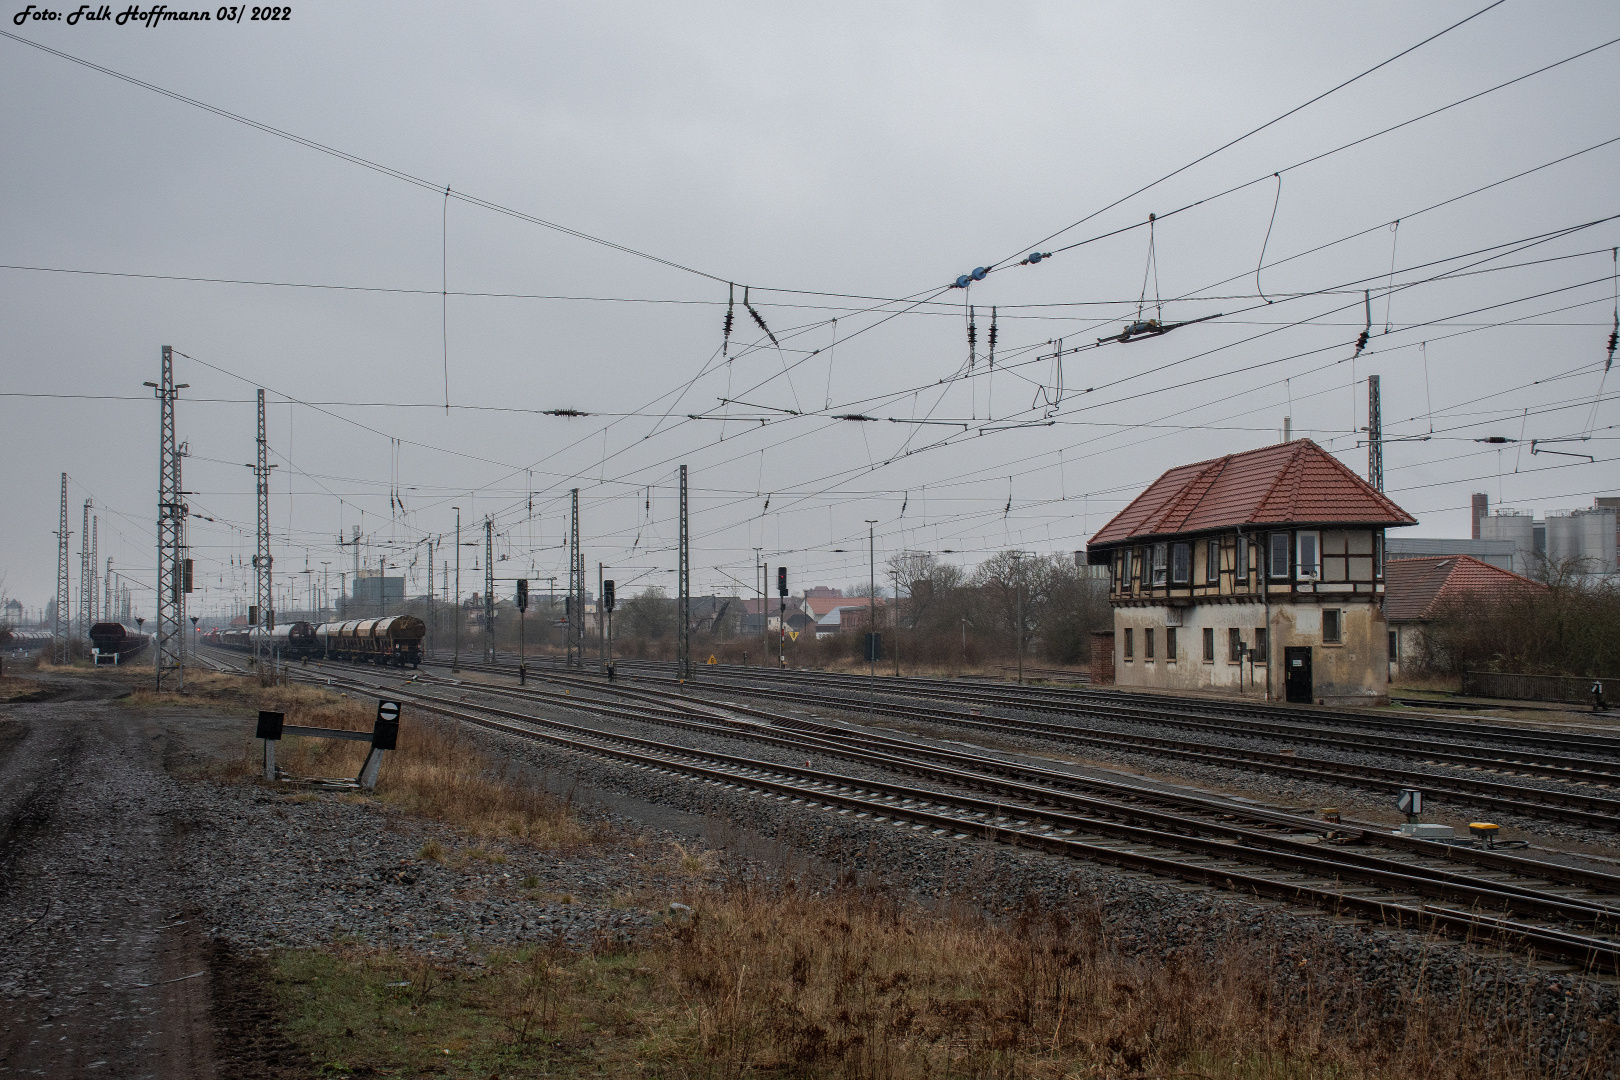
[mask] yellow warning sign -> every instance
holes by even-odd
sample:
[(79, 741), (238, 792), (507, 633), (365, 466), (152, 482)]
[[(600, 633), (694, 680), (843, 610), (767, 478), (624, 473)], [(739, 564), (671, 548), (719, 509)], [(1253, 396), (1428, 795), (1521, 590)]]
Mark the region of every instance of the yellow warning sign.
[(707, 661), (707, 664), (712, 665), (717, 664), (717, 659), (715, 655), (711, 654)]
[(796, 641), (799, 635), (800, 631), (789, 631), (789, 635), (792, 640)]

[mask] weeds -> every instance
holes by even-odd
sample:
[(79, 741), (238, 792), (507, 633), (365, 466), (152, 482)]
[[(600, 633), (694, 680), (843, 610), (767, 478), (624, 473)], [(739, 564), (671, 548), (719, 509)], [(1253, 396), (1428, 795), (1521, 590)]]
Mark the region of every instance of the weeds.
[[(1478, 983), (1442, 993), (1444, 978), (1418, 965), (1401, 991), (1347, 984), (1345, 959), (1328, 937), (1231, 944), (1211, 954), (1167, 949), (1132, 957), (1111, 941), (1097, 909), (1026, 907), (1002, 922), (963, 911), (921, 911), (891, 896), (848, 887), (828, 893), (731, 887), (689, 894), (694, 914), (631, 946), (603, 942), (585, 953), (539, 948), (489, 956), (456, 976), (426, 974), (387, 954), (346, 954), (346, 979), (411, 979), (410, 993), (395, 992), (376, 1013), (369, 1057), (382, 1071), (426, 1070), (445, 1047), (456, 1047), (458, 1075), (862, 1078), (981, 1077), (1201, 1077), (1210, 1080), (1359, 1080), (1396, 1075), (1432, 1080), (1522, 1080), (1548, 1074), (1540, 1052), (1556, 1018), (1518, 982)], [(1559, 1073), (1600, 1077), (1616, 1052), (1612, 1022), (1589, 1027), (1578, 1049), (1566, 1046)], [(338, 1053), (344, 1007), (316, 1008), (313, 999), (299, 1018), (319, 1061)], [(1197, 927), (1203, 941), (1220, 940), (1226, 927)]]

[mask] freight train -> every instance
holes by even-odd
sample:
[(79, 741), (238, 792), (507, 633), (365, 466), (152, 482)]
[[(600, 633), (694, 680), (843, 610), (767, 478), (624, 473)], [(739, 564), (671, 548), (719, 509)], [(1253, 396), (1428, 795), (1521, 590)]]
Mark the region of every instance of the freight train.
[(93, 648), (103, 657), (112, 656), (121, 661), (144, 650), (150, 641), (150, 635), (130, 629), (119, 622), (99, 622), (90, 627), (88, 636)]
[(283, 659), (300, 659), (319, 655), (320, 647), (314, 625), (305, 621), (293, 621), (267, 631), (258, 627), (226, 627), (211, 634), (204, 640), (222, 647), (248, 652), (267, 651)]
[(384, 665), (418, 667), (421, 661), (425, 626), (422, 620), (412, 616), (405, 615), (378, 619), (356, 620), (324, 624), (316, 629), (317, 650), (332, 658)]

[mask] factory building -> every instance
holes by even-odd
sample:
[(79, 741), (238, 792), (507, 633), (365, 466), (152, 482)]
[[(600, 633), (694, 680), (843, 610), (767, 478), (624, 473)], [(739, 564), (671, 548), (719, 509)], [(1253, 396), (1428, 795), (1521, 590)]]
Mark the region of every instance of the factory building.
[(1620, 573), (1620, 498), (1600, 498), (1589, 508), (1548, 512), (1543, 519), (1536, 519), (1530, 511), (1502, 507), (1488, 513), (1485, 496), (1474, 495), (1475, 531), (1480, 540), (1512, 544), (1511, 572), (1531, 577), (1546, 567), (1567, 569), (1589, 579)]
[(1092, 538), (1086, 551), (1089, 564), (1108, 567), (1114, 622), (1112, 653), (1115, 683), (1122, 686), (1175, 690), (1211, 690), (1274, 700), (1336, 704), (1374, 704), (1388, 701), (1388, 636), (1383, 611), (1385, 529), (1415, 524), (1415, 519), (1307, 438), (1179, 467), (1162, 475)]

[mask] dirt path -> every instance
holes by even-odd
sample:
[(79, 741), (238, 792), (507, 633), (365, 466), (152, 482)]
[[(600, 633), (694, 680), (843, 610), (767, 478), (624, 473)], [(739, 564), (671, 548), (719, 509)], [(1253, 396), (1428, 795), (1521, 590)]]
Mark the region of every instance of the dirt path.
[(201, 929), (193, 923), (184, 867), (189, 826), (164, 762), (172, 744), (161, 723), (108, 704), (111, 686), (52, 702), (10, 706), (0, 712), (0, 1076), (213, 1078), (216, 1074), (211, 1019), (210, 951)]

